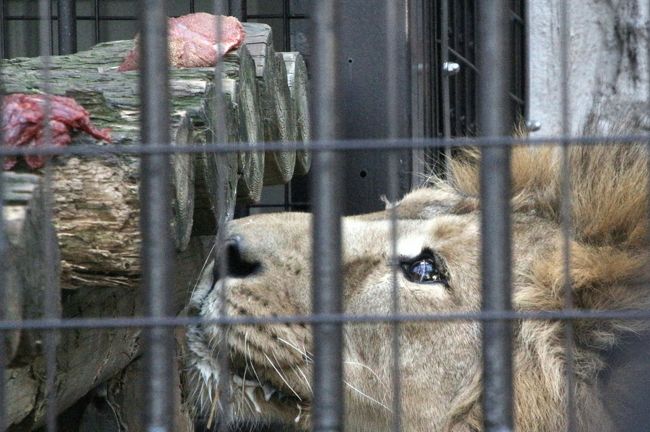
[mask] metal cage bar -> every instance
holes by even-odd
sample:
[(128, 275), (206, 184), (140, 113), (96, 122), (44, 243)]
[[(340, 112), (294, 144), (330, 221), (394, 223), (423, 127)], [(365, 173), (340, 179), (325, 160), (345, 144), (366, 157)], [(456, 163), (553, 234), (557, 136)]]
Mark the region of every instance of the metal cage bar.
[[(400, 94), (399, 83), (399, 52), (405, 48), (400, 46), (400, 23), (406, 19), (399, 7), (401, 3), (394, 0), (385, 0), (386, 16), (386, 53), (387, 81), (387, 106), (388, 138), (398, 138), (401, 134), (400, 128), (402, 115), (401, 110), (402, 105), (398, 103)], [(392, 359), (392, 421), (391, 428), (392, 432), (398, 432), (402, 429), (401, 406), (400, 341), (401, 331), (399, 323), (395, 322), (392, 326), (392, 339), (391, 343)], [(400, 288), (397, 276), (399, 266), (397, 254), (398, 228), (397, 208), (393, 207), (390, 211), (390, 227), (391, 285), (391, 314), (399, 314), (400, 306)], [(388, 198), (390, 202), (398, 202), (400, 189), (399, 178), (400, 153), (392, 150), (387, 157), (388, 171)]]
[(76, 16), (76, 0), (58, 0), (58, 28), (59, 50), (59, 54), (63, 55), (67, 54), (71, 54), (77, 51), (77, 39)]
[[(571, 255), (570, 246), (573, 236), (572, 232), (571, 173), (569, 162), (569, 143), (563, 140), (561, 156), (561, 197), (560, 220), (562, 236), (562, 243), (563, 255), (562, 262), (564, 277), (564, 309), (569, 310), (573, 308), (573, 298), (571, 268)], [(570, 123), (571, 119), (569, 107), (570, 97), (568, 85), (569, 71), (569, 7), (568, 2), (560, 2), (560, 66), (561, 84), (562, 136), (567, 137), (570, 133)], [(564, 325), (564, 347), (566, 367), (565, 371), (566, 387), (566, 415), (567, 419), (566, 430), (571, 432), (576, 430), (577, 420), (575, 415), (574, 358), (574, 329), (572, 321), (566, 321)]]
[[(58, 333), (55, 329), (45, 329), (42, 334), (45, 360), (45, 399), (46, 403), (45, 426), (47, 432), (57, 432), (57, 396), (56, 383), (57, 361), (56, 357)], [(38, 4), (38, 15), (39, 51), (42, 61), (41, 67), (42, 87), (45, 94), (50, 95), (51, 69), (51, 57), (53, 49), (52, 26), (52, 6), (49, 0), (40, 0)], [(58, 314), (57, 307), (59, 298), (56, 287), (48, 277), (44, 288), (43, 315), (46, 319), (56, 319)], [(49, 229), (47, 221), (51, 220), (52, 211), (51, 206), (52, 195), (51, 188), (51, 168), (47, 163), (44, 170), (44, 195), (45, 203), (44, 207), (43, 232), (47, 233)], [(46, 96), (43, 120), (43, 134), (44, 142), (52, 144), (52, 131), (50, 123), (50, 119), (52, 112), (50, 99)], [(51, 268), (47, 264), (54, 260), (54, 254), (46, 239), (48, 234), (43, 236), (44, 253), (47, 268)]]
[[(221, 415), (217, 422), (217, 432), (228, 432), (230, 422), (232, 418), (230, 378), (230, 358), (227, 338), (223, 337), (219, 342), (219, 351), (217, 355), (217, 361), (219, 365), (219, 381), (226, 384), (221, 386), (218, 397), (221, 410)], [(228, 275), (228, 255), (225, 251), (226, 241), (224, 230), (225, 221), (219, 216), (227, 214), (226, 201), (227, 187), (223, 176), (217, 175), (215, 181), (215, 200), (217, 204), (215, 215), (215, 224), (217, 231), (215, 248), (217, 255), (216, 269), (220, 275)], [(216, 122), (225, 121), (225, 108), (222, 89), (222, 62), (217, 62), (214, 70), (215, 74), (214, 82), (216, 98), (213, 102)], [(219, 291), (219, 308), (218, 312), (221, 317), (227, 317), (227, 293), (225, 287)], [(217, 123), (214, 128), (212, 139), (218, 144), (227, 142), (226, 130)], [(229, 5), (223, 0), (213, 0), (213, 13), (217, 15), (228, 14)], [(217, 35), (221, 35), (221, 23), (217, 19), (215, 31)], [(223, 333), (227, 334), (227, 326), (223, 326)]]
[[(170, 167), (169, 156), (160, 154), (144, 155), (141, 161), (142, 180), (141, 185), (141, 220), (143, 285), (146, 297), (147, 315), (151, 317), (166, 317), (171, 315), (171, 301), (174, 259), (173, 248), (168, 225), (171, 215)], [(155, 0), (142, 0), (140, 4), (141, 48), (141, 71), (140, 78), (142, 143), (147, 145), (170, 142), (169, 127), (170, 110), (167, 55), (167, 16), (166, 3)], [(148, 370), (146, 384), (147, 403), (146, 412), (146, 427), (148, 432), (160, 432), (172, 430), (173, 394), (173, 373), (174, 343), (173, 334), (169, 329), (161, 327), (151, 327), (146, 334), (146, 361)]]
[[(341, 243), (342, 188), (341, 181), (342, 158), (339, 153), (332, 151), (316, 151), (313, 155), (313, 231), (313, 256), (319, 258), (313, 260), (312, 308), (315, 315), (342, 312)], [(340, 0), (318, 1), (313, 5), (314, 29), (313, 39), (316, 50), (321, 54), (314, 59), (314, 105), (313, 115), (316, 138), (327, 139), (335, 138), (338, 134), (337, 83), (337, 35), (336, 28), (340, 12)], [(343, 431), (344, 394), (343, 390), (342, 325), (330, 323), (313, 325), (314, 354), (312, 427), (315, 432)]]
[[(8, 284), (6, 267), (11, 264), (8, 258), (8, 239), (5, 232), (4, 211), (0, 211), (0, 322), (4, 322), (7, 317), (7, 292)], [(5, 386), (5, 365), (8, 363), (6, 359), (7, 356), (5, 340), (6, 336), (6, 331), (0, 331), (0, 383), (4, 383), (0, 387), (0, 430), (5, 430), (7, 423), (6, 397)], [(0, 204), (4, 207), (4, 175), (0, 172)], [(3, 104), (4, 92), (2, 71), (0, 68), (0, 108)], [(3, 131), (4, 121), (3, 116), (0, 116), (0, 147), (4, 146), (4, 135)], [(0, 167), (4, 167), (4, 158), (0, 157)]]
[[(483, 309), (487, 311), (506, 311), (511, 309), (511, 235), (510, 212), (510, 148), (497, 148), (488, 146), (481, 151), (480, 183), (481, 203), (481, 267), (483, 294)], [(510, 65), (508, 43), (509, 15), (508, 0), (492, 0), (478, 3), (478, 32), (481, 44), (478, 56), (479, 64), (482, 74), (478, 87), (478, 98), (481, 102), (478, 108), (479, 134), (483, 136), (508, 136), (511, 130), (509, 110), (510, 102), (508, 98)], [(512, 351), (512, 340), (511, 323), (504, 321), (483, 322), (483, 378), (484, 382), (483, 405), (485, 430), (489, 432), (503, 432), (513, 430)]]
[[(449, 140), (401, 140), (393, 123), (398, 117), (395, 104), (387, 106), (391, 123), (389, 139), (379, 143), (337, 141), (336, 102), (336, 38), (334, 30), (339, 1), (318, 2), (315, 13), (317, 49), (322, 53), (315, 61), (317, 110), (315, 116), (318, 140), (313, 144), (315, 178), (314, 255), (320, 258), (314, 266), (314, 316), (237, 319), (224, 316), (217, 320), (189, 320), (169, 316), (170, 276), (173, 267), (172, 248), (166, 225), (169, 215), (169, 172), (168, 155), (178, 151), (168, 148), (169, 138), (166, 125), (169, 117), (168, 72), (166, 62), (166, 16), (164, 2), (144, 0), (141, 19), (143, 57), (142, 102), (143, 146), (118, 151), (143, 154), (142, 217), (144, 284), (147, 291), (150, 319), (59, 320), (49, 314), (44, 321), (14, 323), (2, 320), (0, 331), (17, 328), (63, 329), (134, 326), (148, 328), (150, 378), (147, 391), (149, 395), (148, 431), (169, 430), (171, 424), (170, 371), (173, 348), (170, 327), (194, 322), (209, 325), (245, 325), (267, 323), (309, 322), (315, 326), (315, 390), (314, 428), (318, 431), (343, 430), (342, 324), (390, 322), (394, 325), (393, 431), (400, 430), (399, 324), (413, 321), (474, 320), (485, 321), (486, 424), (489, 430), (512, 430), (512, 422), (509, 320), (526, 318), (570, 320), (584, 315), (567, 313), (547, 314), (518, 314), (510, 311), (510, 258), (508, 208), (509, 169), (509, 140), (494, 139), (509, 134), (508, 95), (507, 50), (502, 49), (505, 31), (506, 1), (498, 0), (480, 10), (479, 31), (487, 48), (480, 58), (483, 79), (480, 91), (483, 109), (479, 113), (482, 134), (492, 139), (483, 142), (482, 201), (484, 205), (482, 219), (485, 297), (485, 313), (409, 315), (400, 314), (397, 281), (393, 272), (393, 317), (341, 315), (340, 244), (340, 155), (334, 150), (351, 147), (392, 149), (453, 143)], [(386, 0), (388, 31), (389, 101), (396, 95), (396, 36), (390, 31), (398, 18), (394, 2)], [(61, 10), (75, 1), (59, 1), (60, 53), (77, 50), (66, 37), (75, 34)], [(397, 156), (389, 155), (390, 199), (397, 199)], [(218, 152), (235, 151), (236, 147), (221, 146), (224, 140), (217, 136), (211, 146), (194, 149), (190, 146), (181, 152), (213, 150)], [(113, 149), (57, 149), (53, 154), (107, 154)], [(393, 261), (396, 254), (397, 222), (393, 211), (391, 241)], [(99, 42), (99, 3), (95, 2), (96, 37)], [(0, 155), (23, 154), (30, 151), (1, 149)], [(445, 122), (449, 122), (449, 92), (447, 80)], [(628, 314), (617, 318), (639, 319), (639, 315)], [(57, 428), (49, 414), (48, 430)], [(4, 252), (4, 239), (0, 236), (0, 258)], [(444, 136), (450, 137), (451, 126), (446, 123)], [(290, 16), (286, 0), (283, 18)], [(455, 96), (459, 98), (466, 91), (457, 89)], [(43, 155), (55, 150), (45, 149), (37, 152)], [(287, 148), (286, 143), (277, 143), (278, 149)], [(67, 28), (68, 36), (62, 37), (61, 30)], [(448, 51), (443, 43), (444, 56), (448, 57)], [(0, 296), (4, 295), (0, 278)], [(289, 30), (285, 25), (285, 42)], [(613, 315), (602, 314), (602, 320)], [(217, 66), (216, 77), (221, 77)]]

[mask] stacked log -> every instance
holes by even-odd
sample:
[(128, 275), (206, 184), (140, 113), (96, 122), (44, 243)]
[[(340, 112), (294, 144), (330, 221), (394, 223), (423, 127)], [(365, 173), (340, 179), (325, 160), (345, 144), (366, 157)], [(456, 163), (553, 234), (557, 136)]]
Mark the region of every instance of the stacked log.
[(307, 83), (309, 82), (307, 68), (303, 56), (298, 52), (285, 52), (280, 54), (283, 59), (287, 73), (287, 80), (290, 92), (292, 109), (295, 123), (295, 140), (303, 144), (305, 148), (296, 151), (296, 156), (295, 175), (304, 175), (308, 173), (311, 166), (311, 154), (306, 147), (311, 138), (311, 127), (308, 97), (309, 88)]
[[(140, 157), (123, 154), (55, 157), (49, 163), (48, 172), (4, 173), (3, 211), (11, 258), (0, 267), (8, 282), (5, 300), (5, 317), (15, 320), (43, 318), (46, 288), (56, 293), (48, 314), (68, 318), (141, 316), (142, 312), (140, 285)], [(172, 146), (213, 144), (217, 136), (225, 136), (228, 143), (241, 143), (241, 150), (235, 153), (174, 154), (170, 157), (173, 217), (168, 226), (177, 250), (173, 306), (176, 314), (181, 311), (209, 253), (211, 239), (200, 236), (214, 234), (217, 227), (233, 217), (235, 201), (259, 202), (263, 185), (290, 181), (296, 165), (296, 151), (270, 152), (250, 151), (248, 144), (268, 140), (288, 142), (308, 138), (308, 118), (296, 96), (306, 98), (306, 72), (295, 55), (287, 64), (283, 55), (272, 51), (270, 27), (262, 24), (247, 24), (248, 42), (223, 60), (218, 86), (213, 68), (179, 69), (170, 70), (171, 111), (170, 132)], [(9, 93), (45, 92), (73, 97), (90, 112), (94, 125), (112, 130), (113, 144), (101, 143), (84, 134), (75, 135), (72, 145), (108, 145), (117, 147), (140, 144), (140, 112), (138, 72), (118, 73), (116, 68), (133, 45), (132, 40), (103, 43), (86, 52), (51, 58), (50, 81), (43, 82), (41, 59), (17, 59), (2, 61), (4, 90)], [(58, 332), (56, 389), (58, 410), (72, 406), (93, 389), (105, 383), (111, 403), (119, 400), (124, 409), (137, 405), (132, 384), (122, 400), (110, 393), (119, 387), (107, 381), (112, 378), (135, 382), (143, 367), (137, 361), (142, 350), (139, 328), (79, 329)], [(11, 430), (29, 430), (43, 424), (45, 413), (45, 360), (41, 351), (42, 337), (38, 332), (7, 331), (3, 334), (7, 357), (7, 414)], [(96, 393), (83, 416), (102, 415)], [(217, 103), (224, 104), (224, 118), (217, 117)], [(299, 161), (299, 173), (307, 170), (309, 165)], [(220, 100), (217, 87), (221, 87), (223, 96)], [(295, 77), (305, 76), (304, 83)]]
[[(246, 34), (246, 44), (255, 63), (258, 88), (261, 98), (261, 106), (264, 140), (290, 142), (295, 140), (295, 124), (291, 107), (287, 73), (284, 61), (277, 56), (273, 48), (273, 36), (271, 26), (248, 23), (244, 23)], [(285, 184), (293, 177), (296, 161), (296, 154), (295, 150), (274, 152), (267, 152), (265, 156), (264, 185)]]
[[(261, 199), (265, 160), (263, 151), (246, 151), (246, 146), (263, 141), (263, 131), (261, 125), (260, 100), (256, 78), (256, 67), (254, 61), (249, 52), (248, 45), (245, 44), (236, 51), (228, 55), (223, 65), (223, 71), (226, 77), (234, 80), (236, 87), (235, 93), (229, 96), (229, 102), (237, 107), (237, 116), (239, 120), (239, 135), (236, 142), (242, 143), (242, 150), (239, 154), (239, 166), (240, 176), (237, 193), (239, 200), (255, 203)], [(228, 83), (223, 88), (229, 88)]]
[[(29, 174), (5, 173), (4, 184), (3, 214), (9, 248), (7, 256), (8, 261), (2, 264), (3, 272), (6, 276), (6, 286), (4, 302), (4, 314), (7, 319), (19, 321), (26, 319), (37, 319), (45, 317), (45, 301), (49, 298), (55, 301), (53, 314), (60, 317), (59, 252), (55, 231), (49, 216), (49, 206), (42, 179), (38, 176)], [(30, 357), (40, 344), (40, 336), (34, 333), (30, 334), (16, 330), (5, 332), (5, 350), (7, 363), (19, 363)], [(44, 291), (50, 290), (51, 296)]]

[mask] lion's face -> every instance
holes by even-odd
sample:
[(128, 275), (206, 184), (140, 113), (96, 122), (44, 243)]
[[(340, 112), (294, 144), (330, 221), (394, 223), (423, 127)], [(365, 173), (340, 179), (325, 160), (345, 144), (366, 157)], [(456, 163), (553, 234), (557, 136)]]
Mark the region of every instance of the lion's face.
[[(574, 308), (592, 310), (626, 310), (650, 307), (650, 289), (641, 282), (647, 279), (646, 195), (647, 173), (645, 146), (597, 146), (571, 149), (573, 230), (569, 256)], [(277, 420), (305, 429), (310, 424), (313, 338), (310, 326), (298, 324), (233, 326), (224, 331), (215, 326), (200, 326), (189, 330), (189, 369), (194, 379), (191, 388), (208, 423), (219, 417), (218, 394), (226, 387), (232, 391), (234, 417), (255, 422)], [(412, 193), (398, 203), (397, 282), (401, 314), (476, 311), (481, 307), (480, 258), (480, 214), (476, 162), (469, 158), (452, 164), (451, 180)], [(255, 216), (235, 221), (224, 227), (229, 244), (229, 273), (216, 275), (208, 268), (191, 299), (193, 309), (204, 318), (218, 318), (224, 297), (228, 316), (274, 316), (311, 314), (311, 268), (320, 258), (312, 256), (310, 215), (283, 214)], [(478, 321), (458, 320), (402, 323), (400, 327), (400, 362), (402, 423), (405, 431), (481, 431), (481, 326)], [(519, 149), (512, 154), (512, 308), (519, 311), (563, 309), (565, 302), (564, 252), (560, 224), (560, 153), (552, 149)], [(514, 399), (517, 430), (557, 431), (566, 429), (566, 392), (565, 321), (524, 320), (513, 322)], [(392, 325), (387, 323), (344, 324), (344, 348), (346, 427), (353, 432), (390, 430), (392, 399)], [(393, 312), (390, 216), (387, 212), (343, 219), (343, 294), (346, 314), (388, 316)], [(609, 381), (616, 369), (608, 369), (607, 357), (624, 336), (648, 330), (648, 324), (637, 321), (582, 320), (573, 323), (575, 402), (578, 431), (617, 430), (610, 419), (621, 410), (608, 408), (608, 401), (622, 400), (627, 392), (615, 391), (615, 383)], [(232, 372), (227, 382), (221, 382), (217, 354), (225, 339)]]
[[(441, 312), (476, 311), (480, 309), (479, 220), (477, 212), (453, 212), (438, 202), (435, 191), (419, 191), (402, 201), (398, 207), (397, 277), (400, 312), (410, 314)], [(231, 240), (231, 265), (251, 269), (234, 276), (221, 277), (212, 289), (209, 282), (202, 284), (191, 299), (203, 317), (218, 317), (221, 295), (228, 299), (228, 316), (308, 315), (311, 311), (311, 215), (285, 214), (255, 216), (235, 221), (229, 225), (226, 237)], [(233, 372), (232, 391), (236, 416), (242, 418), (278, 419), (304, 427), (309, 424), (312, 338), (310, 327), (302, 325), (268, 325), (264, 326), (234, 326), (226, 332)], [(402, 403), (407, 430), (442, 430), (475, 388), (481, 365), (480, 323), (468, 321), (408, 323), (400, 326)], [(347, 324), (344, 328), (345, 347), (344, 358), (347, 419), (349, 430), (389, 430), (392, 396), (392, 326), (376, 324)], [(389, 212), (363, 217), (348, 217), (343, 220), (343, 290), (345, 313), (358, 315), (391, 315), (393, 304)], [(213, 357), (223, 333), (216, 326), (201, 329), (201, 337), (191, 336), (190, 347), (196, 352), (200, 383), (215, 383)]]

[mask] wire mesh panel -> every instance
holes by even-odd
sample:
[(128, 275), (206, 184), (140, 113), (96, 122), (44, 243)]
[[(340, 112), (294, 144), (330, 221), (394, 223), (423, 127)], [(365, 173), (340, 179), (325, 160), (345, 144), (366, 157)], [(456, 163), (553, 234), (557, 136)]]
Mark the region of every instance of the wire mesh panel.
[[(477, 32), (477, 2), (470, 0), (442, 0), (431, 2), (414, 1), (411, 5), (413, 26), (419, 36), (411, 48), (417, 73), (413, 80), (412, 91), (415, 105), (412, 117), (414, 136), (444, 137), (475, 136), (477, 132), (477, 84), (480, 73), (477, 63), (477, 48), (482, 40)], [(513, 123), (523, 121), (526, 96), (525, 47), (525, 1), (515, 0), (509, 4), (512, 50), (510, 93), (512, 104), (511, 112)], [(442, 156), (443, 149), (431, 149), (418, 157), (426, 160), (429, 166), (421, 168), (426, 172), (440, 172), (444, 163)]]
[[(3, 86), (23, 86), (42, 94), (43, 118), (33, 125), (43, 132), (26, 145), (1, 146), (0, 155), (20, 170), (42, 167), (44, 210), (40, 229), (45, 268), (57, 266), (49, 222), (57, 212), (57, 164), (42, 156), (58, 156), (80, 173), (88, 161), (97, 159), (128, 173), (111, 186), (111, 195), (128, 195), (137, 208), (120, 222), (123, 227), (139, 218), (135, 233), (142, 256), (115, 271), (89, 269), (97, 257), (77, 266), (64, 265), (67, 286), (62, 300), (55, 272), (42, 285), (43, 315), (0, 319), (0, 379), (17, 370), (30, 355), (43, 363), (36, 394), (40, 405), (15, 422), (17, 428), (67, 429), (60, 412), (74, 401), (69, 383), (73, 381), (63, 343), (89, 330), (107, 331), (109, 343), (124, 336), (131, 345), (100, 359), (92, 384), (108, 382), (107, 362), (119, 370), (144, 353), (145, 430), (176, 430), (182, 384), (196, 400), (194, 415), (210, 430), (277, 428), (269, 422), (280, 417), (285, 426), (320, 431), (363, 430), (451, 430), (455, 427), (492, 431), (615, 429), (630, 416), (606, 405), (624, 398), (647, 364), (621, 390), (615, 378), (620, 364), (610, 358), (641, 339), (650, 317), (647, 287), (647, 135), (629, 132), (648, 127), (643, 112), (621, 127), (605, 123), (616, 136), (604, 138), (595, 112), (586, 136), (572, 137), (570, 102), (571, 11), (565, 1), (559, 6), (561, 137), (510, 137), (527, 98), (524, 5), (522, 1), (377, 1), (382, 8), (372, 37), (382, 34), (381, 63), (386, 79), (384, 105), (385, 133), (341, 140), (343, 132), (342, 77), (358, 79), (360, 57), (340, 55), (350, 44), (338, 30), (351, 1), (140, 2), (139, 18), (100, 1), (57, 2), (57, 16), (48, 0), (38, 0), (37, 14), (12, 1), (1, 2), (4, 56), (33, 49), (10, 39), (15, 22), (38, 26), (37, 76), (2, 75)], [(304, 149), (303, 142), (229, 142), (233, 78), (224, 76), (226, 61), (201, 72), (168, 67), (167, 16), (202, 10), (234, 13), (245, 20), (272, 23), (277, 47), (309, 49), (314, 108), (313, 214), (260, 215), (233, 221), (226, 193), (237, 189), (223, 173), (228, 162), (239, 180), (241, 151), (277, 152)], [(62, 135), (55, 105), (61, 73), (74, 75), (51, 52), (75, 52), (74, 23), (94, 22), (95, 42), (112, 37), (104, 22), (123, 21), (140, 32), (139, 103), (114, 114), (126, 96), (98, 98), (75, 87), (70, 93), (93, 108), (99, 121), (116, 114), (122, 122), (137, 121), (140, 140), (131, 136), (134, 126), (117, 129), (118, 145), (100, 145), (96, 141), (56, 142)], [(190, 195), (173, 195), (180, 177), (173, 162), (212, 165), (217, 174), (202, 184), (217, 230), (195, 268), (187, 264), (192, 239), (182, 242), (177, 217)], [(343, 151), (384, 152), (388, 209), (360, 217), (343, 217)], [(438, 158), (443, 148), (452, 160), (433, 188), (418, 189), (400, 202), (400, 166), (405, 150)], [(113, 302), (134, 301), (127, 308), (84, 316), (84, 304), (57, 310), (61, 303), (80, 295), (96, 276)], [(200, 107), (215, 118), (192, 124), (203, 141), (181, 142), (178, 124), (190, 124), (191, 109), (173, 99), (188, 97), (177, 89), (183, 78), (208, 95)], [(42, 346), (12, 364), (6, 351), (22, 349), (4, 339), (14, 330), (42, 331)], [(0, 228), (0, 303), (5, 307), (11, 271), (3, 212)], [(187, 329), (188, 382), (176, 382), (175, 328)], [(133, 75), (91, 64), (93, 75), (127, 88)], [(0, 430), (10, 416), (7, 392), (21, 391), (7, 384), (0, 393)], [(88, 253), (112, 254), (91, 240), (62, 235), (61, 244), (72, 237)], [(191, 296), (186, 317), (174, 305), (178, 280), (184, 283), (183, 300)], [(14, 59), (4, 65), (10, 71), (31, 61)], [(283, 189), (284, 209), (291, 207), (292, 190)], [(99, 199), (90, 206), (106, 213), (110, 207)], [(404, 102), (404, 75), (413, 98)], [(406, 45), (411, 73), (403, 73)], [(137, 332), (128, 336), (110, 334), (126, 328)], [(131, 300), (141, 285), (144, 301)], [(93, 389), (87, 398), (101, 398), (102, 390)], [(140, 346), (138, 329), (143, 329), (146, 343)], [(635, 417), (633, 428), (648, 430)], [(98, 176), (107, 185), (114, 174)], [(2, 198), (8, 177), (0, 178)], [(84, 191), (73, 181), (67, 189)], [(408, 118), (412, 133), (402, 130)], [(224, 22), (216, 20), (217, 36)]]

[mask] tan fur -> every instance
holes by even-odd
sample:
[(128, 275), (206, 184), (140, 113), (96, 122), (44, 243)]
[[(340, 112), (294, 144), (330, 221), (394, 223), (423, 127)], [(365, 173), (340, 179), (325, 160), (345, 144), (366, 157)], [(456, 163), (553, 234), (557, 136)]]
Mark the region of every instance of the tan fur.
[[(650, 305), (650, 292), (643, 284), (648, 257), (646, 233), (647, 156), (643, 144), (572, 146), (568, 152), (571, 208), (570, 277), (575, 308), (597, 310), (647, 309)], [(410, 250), (432, 249), (446, 261), (450, 287), (412, 283), (398, 273), (400, 310), (405, 313), (426, 313), (479, 310), (481, 305), (479, 233), (480, 211), (478, 176), (479, 152), (470, 150), (451, 163), (450, 179), (433, 181), (433, 187), (414, 191), (397, 204), (399, 248)], [(405, 431), (481, 431), (481, 323), (456, 321), (403, 324), (401, 330), (402, 421)], [(552, 146), (533, 148), (519, 146), (512, 152), (513, 302), (516, 311), (562, 310), (565, 300), (564, 250), (561, 226), (562, 148)], [(243, 237), (242, 258), (262, 265), (262, 272), (245, 278), (222, 280), (214, 291), (205, 282), (193, 296), (193, 303), (204, 317), (216, 316), (219, 290), (226, 290), (229, 315), (303, 315), (311, 312), (311, 218), (307, 214), (256, 216), (233, 222), (228, 228), (228, 235)], [(242, 392), (235, 391), (237, 415), (248, 419), (275, 418), (290, 423), (302, 411), (296, 425), (307, 428), (309, 424), (311, 359), (312, 341), (309, 327), (292, 325), (234, 327), (225, 334), (216, 328), (198, 329), (189, 337), (195, 371), (209, 364), (218, 340), (225, 336), (231, 348), (233, 362), (246, 362), (251, 376), (255, 373), (287, 393), (293, 391), (302, 398), (301, 407), (263, 402), (261, 416), (248, 406)], [(515, 415), (517, 430), (554, 432), (566, 428), (566, 372), (563, 322), (531, 320), (514, 323)], [(389, 430), (391, 414), (391, 326), (383, 325), (345, 325), (346, 427), (353, 432)], [(344, 301), (347, 314), (387, 314), (391, 313), (390, 242), (388, 212), (344, 220)], [(576, 417), (580, 431), (617, 430), (617, 421), (606, 408), (602, 376), (608, 368), (607, 353), (618, 346), (624, 335), (645, 331), (645, 323), (629, 321), (582, 320), (574, 323)], [(197, 372), (199, 391), (206, 392), (206, 378)]]

